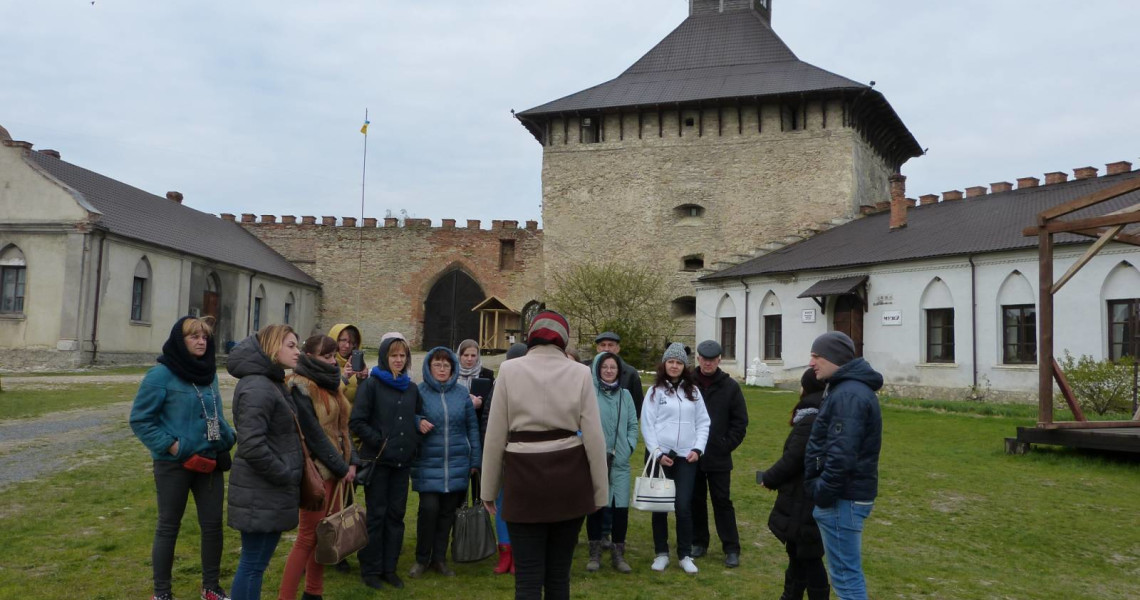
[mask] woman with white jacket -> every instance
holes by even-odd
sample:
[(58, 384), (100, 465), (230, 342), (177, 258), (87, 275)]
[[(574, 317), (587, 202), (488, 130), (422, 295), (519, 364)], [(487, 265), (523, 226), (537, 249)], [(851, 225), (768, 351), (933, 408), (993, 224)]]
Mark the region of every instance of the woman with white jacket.
[[(659, 461), (666, 475), (674, 481), (676, 493), (675, 504), (677, 547), (680, 567), (687, 573), (695, 574), (698, 570), (690, 555), (693, 531), (691, 507), (698, 462), (705, 449), (711, 422), (700, 392), (694, 384), (688, 364), (688, 356), (683, 345), (674, 342), (666, 350), (658, 367), (655, 383), (646, 394), (641, 415), (641, 429), (647, 450)], [(656, 556), (651, 567), (654, 571), (663, 571), (669, 563), (667, 513), (654, 513), (651, 518)]]

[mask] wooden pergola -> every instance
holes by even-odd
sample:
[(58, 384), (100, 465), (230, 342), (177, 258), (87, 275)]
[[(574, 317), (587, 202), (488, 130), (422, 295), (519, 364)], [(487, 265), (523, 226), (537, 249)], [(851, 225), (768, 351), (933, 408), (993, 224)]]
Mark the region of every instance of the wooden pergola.
[[(1140, 246), (1140, 235), (1124, 232), (1129, 225), (1140, 224), (1140, 203), (1099, 216), (1063, 220), (1064, 217), (1140, 189), (1140, 178), (1135, 178), (1076, 199), (1039, 213), (1036, 225), (1023, 230), (1024, 236), (1037, 236), (1039, 240), (1039, 320), (1038, 353), (1039, 375), (1039, 405), (1038, 430), (1082, 430), (1133, 428), (1140, 427), (1140, 421), (1089, 421), (1083, 413), (1054, 355), (1054, 298), (1057, 292), (1110, 241)], [(1053, 236), (1059, 233), (1069, 233), (1095, 238), (1094, 242), (1078, 260), (1054, 283)], [(1074, 415), (1076, 421), (1053, 421), (1053, 388), (1054, 380)], [(1134, 437), (1133, 432), (1126, 432), (1129, 438)]]
[(506, 351), (510, 345), (509, 333), (518, 333), (520, 326), (520, 313), (512, 309), (496, 296), (490, 296), (470, 310), (479, 313), (480, 318), (478, 346), (484, 351)]

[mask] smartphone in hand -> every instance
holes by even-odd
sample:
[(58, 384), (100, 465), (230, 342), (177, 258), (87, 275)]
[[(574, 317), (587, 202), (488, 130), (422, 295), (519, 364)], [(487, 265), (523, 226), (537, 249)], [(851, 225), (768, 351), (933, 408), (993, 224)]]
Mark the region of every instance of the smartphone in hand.
[(350, 356), (350, 362), (352, 370), (356, 372), (362, 372), (365, 370), (364, 353), (362, 350), (353, 350)]

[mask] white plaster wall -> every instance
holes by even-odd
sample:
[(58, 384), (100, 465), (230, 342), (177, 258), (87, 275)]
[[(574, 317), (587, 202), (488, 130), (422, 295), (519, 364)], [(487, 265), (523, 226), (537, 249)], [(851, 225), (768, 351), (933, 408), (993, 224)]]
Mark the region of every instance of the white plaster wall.
[[(184, 258), (180, 255), (151, 246), (124, 240), (109, 238), (106, 244), (102, 283), (100, 293), (98, 342), (100, 352), (160, 352), (174, 322), (186, 313), (186, 305), (182, 300), (184, 283), (183, 272)], [(131, 321), (131, 305), (135, 268), (144, 256), (150, 262), (151, 274), (144, 302), (144, 318), (140, 321)]]
[(28, 162), (23, 156), (31, 150), (0, 145), (0, 212), (5, 223), (72, 222), (86, 220), (89, 214), (79, 203), (67, 187)]
[(61, 314), (64, 310), (65, 268), (69, 246), (67, 242), (68, 235), (64, 232), (46, 233), (17, 232), (0, 230), (0, 250), (11, 244), (16, 245), (24, 255), (26, 266), (26, 279), (24, 311), (22, 315), (0, 315), (0, 349), (55, 349), (60, 336)]
[[(759, 325), (765, 296), (772, 292), (783, 309), (783, 361), (770, 362), (778, 382), (797, 381), (808, 361), (812, 339), (831, 329), (832, 301), (825, 316), (813, 300), (795, 297), (819, 280), (867, 273), (869, 308), (864, 319), (864, 356), (891, 385), (965, 390), (973, 383), (971, 271), (967, 256), (877, 266), (862, 270), (805, 273), (778, 277), (749, 278), (750, 296), (747, 359), (723, 367), (735, 376), (744, 377), (748, 361), (762, 354), (762, 332)], [(1093, 259), (1055, 297), (1055, 352), (1059, 358), (1067, 348), (1073, 355), (1088, 354), (1100, 360), (1108, 354), (1106, 300), (1140, 297), (1140, 248), (1111, 244)], [(988, 254), (975, 258), (977, 358), (979, 384), (1003, 392), (1034, 393), (1037, 385), (1037, 365), (1002, 365), (1001, 287), (1015, 269), (1023, 275), (1036, 305), (1038, 274), (1036, 250)], [(951, 364), (925, 364), (925, 326), (922, 309), (923, 293), (936, 276), (948, 287), (955, 312), (955, 362)], [(704, 283), (697, 285), (697, 339), (715, 338), (719, 331), (715, 318), (724, 295), (729, 293), (738, 307), (743, 306), (741, 284), (735, 281), (717, 285)], [(1082, 255), (1085, 247), (1058, 249), (1055, 259), (1055, 280)], [(902, 315), (899, 326), (882, 325), (884, 311), (897, 311)], [(801, 323), (801, 310), (815, 309), (816, 323)], [(1020, 290), (1009, 298), (1025, 298), (1025, 290)], [(738, 310), (738, 331), (742, 316)]]

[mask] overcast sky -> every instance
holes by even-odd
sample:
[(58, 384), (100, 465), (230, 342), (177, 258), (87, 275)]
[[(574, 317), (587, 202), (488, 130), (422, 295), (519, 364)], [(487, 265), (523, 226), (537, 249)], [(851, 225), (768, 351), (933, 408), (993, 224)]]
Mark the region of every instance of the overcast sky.
[[(541, 145), (510, 115), (616, 77), (687, 17), (687, 0), (449, 0), (381, 1), (243, 0), (229, 3), (182, 0), (0, 0), (0, 123), (17, 139), (61, 151), (63, 159), (159, 195), (178, 189), (189, 206), (208, 212), (353, 216), (360, 214), (363, 110), (370, 109), (365, 216), (383, 217), (387, 210), (438, 219), (539, 219)], [(875, 82), (929, 155), (903, 165), (910, 197), (1089, 165), (1125, 160), (1140, 164), (1140, 79), (1137, 72), (1140, 2), (1101, 0), (1065, 1), (774, 0), (773, 28), (802, 60), (860, 82)]]

